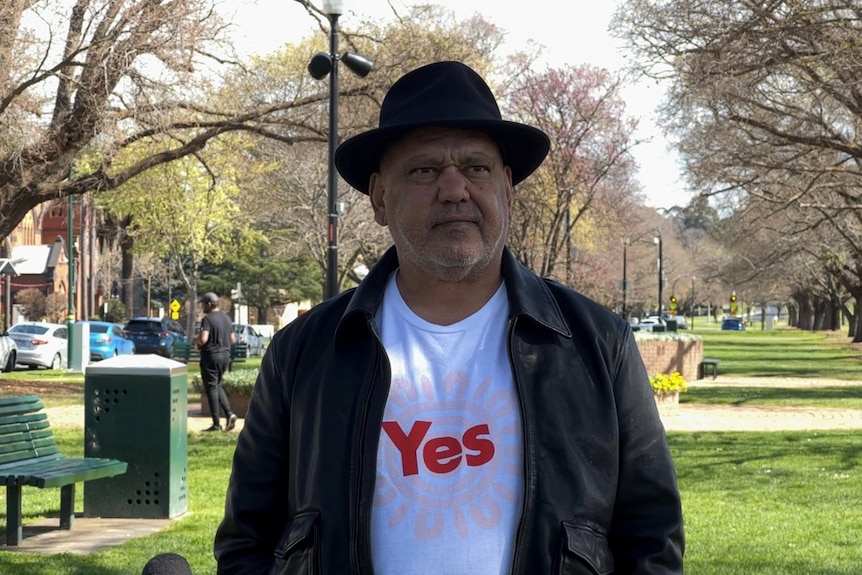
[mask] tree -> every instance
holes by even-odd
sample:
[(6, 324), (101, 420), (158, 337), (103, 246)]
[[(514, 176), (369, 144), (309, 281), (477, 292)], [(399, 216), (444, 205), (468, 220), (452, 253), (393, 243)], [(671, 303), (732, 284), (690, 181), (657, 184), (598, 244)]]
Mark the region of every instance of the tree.
[[(605, 241), (622, 238), (625, 216), (641, 198), (634, 180), (636, 167), (630, 154), (636, 122), (627, 116), (621, 95), (622, 80), (605, 70), (586, 65), (532, 72), (527, 56), (519, 55), (513, 59), (512, 67), (521, 72), (504, 87), (504, 107), (509, 117), (534, 125), (547, 133), (553, 144), (548, 157), (536, 173), (520, 186), (516, 194), (512, 228), (511, 244), (518, 257), (541, 275), (553, 277), (598, 296), (602, 291), (590, 279), (604, 274), (573, 276), (572, 264)], [(598, 266), (603, 259), (597, 258), (592, 262)], [(573, 249), (577, 249), (579, 256), (573, 257)]]
[[(0, 4), (0, 100), (0, 234), (0, 238), (6, 237), (29, 211), (40, 203), (69, 195), (111, 191), (152, 168), (200, 152), (211, 141), (224, 133), (240, 131), (289, 142), (326, 139), (301, 114), (285, 117), (289, 110), (327, 100), (323, 92), (303, 101), (287, 91), (274, 100), (245, 101), (242, 107), (223, 101), (211, 105), (209, 96), (220, 72), (229, 76), (236, 74), (236, 65), (222, 37), (224, 26), (213, 11), (210, 0), (154, 0), (143, 2), (131, 0), (47, 0), (41, 3), (17, 0)], [(161, 143), (129, 163), (116, 162), (128, 148), (153, 140)], [(88, 171), (73, 172), (73, 161), (88, 156)], [(29, 29), (26, 21), (40, 22), (40, 29)], [(290, 128), (282, 131), (273, 129), (280, 124)]]
[[(130, 218), (130, 224), (124, 232), (134, 240), (134, 249), (172, 262), (192, 301), (196, 302), (197, 284), (201, 263), (206, 260), (215, 263), (222, 262), (232, 250), (243, 250), (246, 243), (253, 241), (258, 237), (257, 233), (247, 229), (245, 220), (237, 202), (242, 171), (234, 163), (237, 152), (242, 146), (242, 139), (230, 137), (214, 143), (204, 152), (155, 167), (126, 183), (119, 191), (99, 197), (101, 207), (121, 218)], [(187, 313), (190, 334), (195, 313)]]
[(38, 321), (45, 317), (46, 311), (46, 296), (39, 290), (35, 288), (26, 288), (15, 293), (14, 299), (15, 303), (23, 307), (23, 315), (32, 321)]
[(268, 242), (260, 239), (253, 245), (249, 245), (247, 249), (229, 254), (221, 264), (215, 265), (205, 262), (200, 267), (200, 290), (213, 291), (217, 293), (228, 294), (235, 288), (237, 283), (241, 284), (242, 303), (257, 308), (257, 323), (268, 323), (268, 310), (276, 305), (307, 300), (314, 301), (320, 297), (320, 284), (317, 264), (311, 257), (274, 257), (270, 254)]
[[(849, 283), (854, 265), (845, 267), (844, 281), (817, 286), (824, 270), (833, 269), (830, 249), (806, 256), (805, 247), (821, 246), (819, 228), (840, 225), (840, 250), (849, 249), (847, 261), (860, 260), (860, 222), (847, 215), (858, 211), (862, 158), (855, 127), (862, 118), (862, 95), (858, 82), (862, 52), (858, 2), (846, 0), (753, 3), (742, 0), (725, 0), (708, 4), (679, 0), (667, 2), (635, 0), (618, 12), (614, 27), (632, 46), (637, 67), (646, 74), (669, 80), (670, 90), (662, 113), (667, 126), (678, 138), (691, 186), (719, 200), (722, 209), (745, 213), (746, 234), (753, 239), (761, 229), (776, 241), (760, 244), (761, 263), (784, 264), (793, 249), (803, 262), (820, 262), (817, 266), (784, 267), (803, 275), (784, 278), (785, 285), (795, 285), (795, 293), (810, 294), (842, 284), (854, 294), (862, 291), (859, 278)], [(834, 325), (832, 305), (822, 305), (803, 306), (815, 310), (810, 322), (802, 318), (809, 326)], [(834, 296), (823, 294), (834, 303)]]

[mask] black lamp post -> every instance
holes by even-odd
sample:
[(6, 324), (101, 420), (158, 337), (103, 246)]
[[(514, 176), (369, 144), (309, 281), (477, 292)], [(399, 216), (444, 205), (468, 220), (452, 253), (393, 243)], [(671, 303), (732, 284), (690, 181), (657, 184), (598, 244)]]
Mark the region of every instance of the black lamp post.
[(695, 281), (696, 277), (692, 275), (691, 282), (691, 320), (690, 329), (693, 329), (694, 325), (695, 307)]
[(627, 290), (628, 286), (627, 275), (627, 248), (630, 242), (629, 237), (623, 237), (623, 265), (622, 272), (623, 276), (622, 283), (622, 317), (627, 320)]
[[(76, 282), (74, 234), (74, 196), (69, 193), (67, 207), (67, 257), (68, 261), (67, 316), (66, 320), (67, 334), (67, 355), (66, 362), (67, 368), (71, 368), (71, 363), (74, 347), (74, 335), (73, 330), (76, 317), (75, 305), (76, 291)], [(70, 169), (70, 180), (72, 180), (72, 173)]]
[(654, 239), (654, 243), (656, 243), (658, 247), (658, 260), (657, 264), (658, 270), (658, 313), (659, 321), (663, 323), (662, 308), (663, 271), (662, 254), (662, 241), (661, 230), (658, 228), (658, 235)]
[(342, 55), (338, 55), (338, 20), (343, 11), (343, 0), (323, 0), (323, 10), (330, 22), (330, 51), (316, 53), (308, 64), (308, 70), (312, 77), (319, 80), (330, 74), (329, 99), (328, 207), (329, 211), (327, 269), (325, 296), (328, 299), (338, 294), (338, 222), (337, 173), (334, 163), (335, 152), (338, 142), (338, 61), (342, 61), (351, 71), (361, 77), (367, 76), (373, 66), (372, 61), (358, 54), (347, 52)]

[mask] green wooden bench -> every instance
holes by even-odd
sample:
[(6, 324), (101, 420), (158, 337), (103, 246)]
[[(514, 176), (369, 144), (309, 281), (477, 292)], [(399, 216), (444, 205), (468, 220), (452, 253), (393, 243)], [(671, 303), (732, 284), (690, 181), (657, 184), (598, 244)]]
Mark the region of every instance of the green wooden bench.
[(127, 470), (127, 463), (113, 459), (95, 458), (67, 457), (60, 453), (41, 402), (36, 394), (0, 398), (0, 485), (6, 485), (6, 541), (9, 546), (18, 546), (22, 538), (22, 487), (52, 488), (60, 487), (60, 529), (71, 529), (74, 517), (75, 483), (124, 474)]
[[(185, 342), (176, 342), (173, 347), (173, 351), (172, 358), (183, 363), (196, 362), (200, 362), (200, 352), (194, 349), (193, 343)], [(229, 370), (231, 370), (233, 363), (241, 363), (246, 361), (248, 357), (248, 345), (244, 343), (233, 343), (230, 349), (230, 357)]]

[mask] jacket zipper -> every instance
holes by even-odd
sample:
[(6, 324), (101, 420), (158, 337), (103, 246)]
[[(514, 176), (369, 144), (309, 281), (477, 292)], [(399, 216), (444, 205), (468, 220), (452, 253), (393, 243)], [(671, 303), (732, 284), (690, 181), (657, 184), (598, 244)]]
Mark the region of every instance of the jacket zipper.
[(512, 318), (509, 322), (507, 347), (511, 370), (521, 412), (521, 421), (523, 468), (523, 478), (522, 500), (517, 523), (516, 532), (511, 561), (510, 574), (515, 575), (521, 552), (521, 545), (524, 527), (523, 522), (528, 504), (528, 493), (530, 492), (528, 467), (530, 463), (528, 439), (527, 420), (521, 386), (512, 352), (512, 344), (516, 319)]
[[(370, 389), (362, 410), (361, 418), (359, 445), (360, 451), (357, 472), (358, 483), (355, 487), (355, 495), (358, 508), (355, 511), (354, 528), (357, 538), (362, 538), (360, 534), (364, 533), (363, 546), (368, 536), (370, 526), (363, 530), (360, 522), (362, 499), (362, 489), (365, 457), (363, 451), (366, 440), (366, 433), (368, 425), (368, 416), (373, 398), (376, 379), (377, 366), (380, 360), (380, 351), (383, 345), (377, 333), (373, 317), (369, 321), (370, 332), (373, 336), (378, 347), (378, 352), (375, 356), (376, 360), (372, 370)], [(359, 554), (360, 541), (356, 540), (351, 547), (351, 552), (356, 568), (356, 575), (361, 575), (363, 568)]]

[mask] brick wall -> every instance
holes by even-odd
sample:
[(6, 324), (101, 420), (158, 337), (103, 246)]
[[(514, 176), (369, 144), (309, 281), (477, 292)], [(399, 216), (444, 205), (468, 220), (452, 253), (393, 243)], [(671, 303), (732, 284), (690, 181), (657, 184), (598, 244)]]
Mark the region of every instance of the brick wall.
[(698, 379), (698, 369), (703, 357), (703, 342), (699, 336), (678, 333), (674, 334), (655, 334), (636, 332), (635, 336), (638, 347), (649, 376), (659, 373), (671, 373), (675, 371), (679, 371), (688, 382)]

